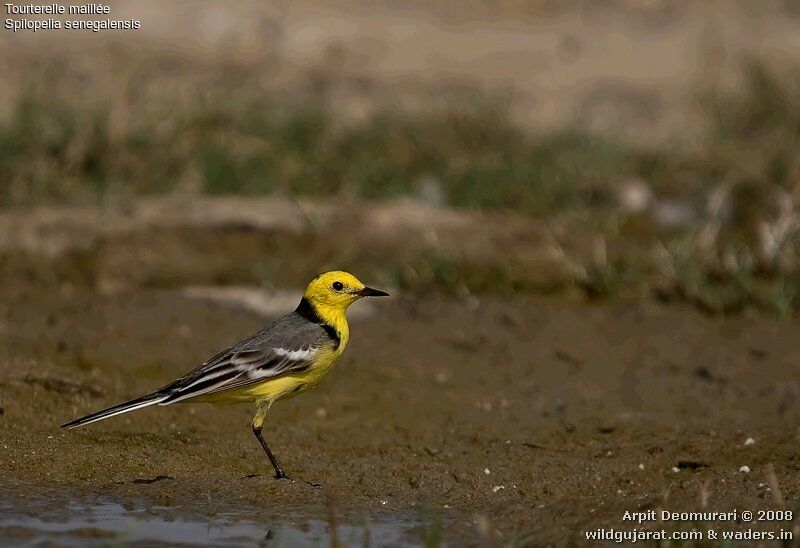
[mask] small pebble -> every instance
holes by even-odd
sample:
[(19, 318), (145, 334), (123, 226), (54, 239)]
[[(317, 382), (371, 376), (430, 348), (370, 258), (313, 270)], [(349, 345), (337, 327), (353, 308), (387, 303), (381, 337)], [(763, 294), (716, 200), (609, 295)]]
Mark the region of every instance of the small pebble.
[(744, 445), (747, 446), (755, 444), (755, 440), (751, 437), (750, 437), (745, 440)]
[(677, 466), (673, 466), (675, 467), (672, 467), (672, 471), (675, 473), (681, 472), (680, 471), (680, 470)]
[(745, 465), (740, 467), (739, 472), (744, 473), (748, 473), (751, 471), (749, 467), (750, 466)]
[(484, 469), (484, 474), (487, 475), (491, 474), (491, 471), (487, 468)]
[(644, 470), (645, 467), (643, 463), (640, 463), (638, 466), (638, 467), (640, 470)]
[(505, 489), (505, 486), (501, 485), (496, 485), (498, 486), (494, 486), (492, 489), (493, 492), (496, 493), (501, 490)]

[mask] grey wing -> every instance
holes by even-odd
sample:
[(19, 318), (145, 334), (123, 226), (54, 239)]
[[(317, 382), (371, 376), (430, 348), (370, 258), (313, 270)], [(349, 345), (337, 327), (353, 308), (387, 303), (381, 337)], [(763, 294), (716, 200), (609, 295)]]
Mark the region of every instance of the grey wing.
[(221, 352), (190, 373), (156, 392), (168, 397), (160, 403), (164, 405), (192, 398), (238, 388), (284, 375), (305, 371), (312, 365), (315, 354), (334, 343), (322, 326), (308, 321), (293, 313), (281, 318), (252, 336)]

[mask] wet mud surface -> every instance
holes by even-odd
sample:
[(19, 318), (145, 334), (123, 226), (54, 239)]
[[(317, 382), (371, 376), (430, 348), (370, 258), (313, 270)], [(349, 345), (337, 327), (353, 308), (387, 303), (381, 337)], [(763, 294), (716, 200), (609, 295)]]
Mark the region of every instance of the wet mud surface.
[(120, 499), (101, 495), (81, 496), (68, 492), (52, 492), (35, 500), (30, 496), (5, 501), (0, 505), (3, 515), (0, 533), (4, 545), (25, 546), (162, 546), (325, 546), (337, 543), (344, 546), (371, 545), (415, 546), (441, 523), (414, 516), (396, 515), (388, 512), (359, 516), (351, 515), (347, 521), (341, 521), (330, 510), (321, 516), (314, 513), (312, 509), (283, 509), (278, 513), (240, 504), (227, 506), (209, 497), (204, 507), (189, 505), (160, 505), (135, 497)]
[[(76, 504), (98, 519), (120, 507), (127, 512), (185, 523), (205, 523), (216, 516), (263, 531), (299, 521), (307, 531), (329, 534), (331, 518), (363, 545), (363, 523), (403, 524), (393, 541), (371, 536), (373, 543), (422, 542), (429, 534), (451, 543), (580, 541), (584, 529), (631, 526), (620, 519), (625, 511), (794, 508), (800, 495), (798, 445), (800, 339), (797, 322), (744, 317), (712, 319), (693, 310), (648, 303), (583, 304), (543, 299), (414, 300), (400, 296), (374, 307), (372, 316), (353, 319), (351, 344), (332, 374), (314, 391), (274, 405), (264, 432), (292, 481), (276, 481), (249, 427), (253, 409), (195, 404), (143, 410), (73, 431), (59, 430), (58, 424), (158, 387), (258, 328), (265, 319), (247, 311), (165, 290), (139, 290), (104, 296), (74, 287), (0, 287), (0, 483), (3, 538), (36, 538), (18, 519), (46, 516), (66, 522)], [(81, 530), (88, 537), (98, 532), (88, 526)]]

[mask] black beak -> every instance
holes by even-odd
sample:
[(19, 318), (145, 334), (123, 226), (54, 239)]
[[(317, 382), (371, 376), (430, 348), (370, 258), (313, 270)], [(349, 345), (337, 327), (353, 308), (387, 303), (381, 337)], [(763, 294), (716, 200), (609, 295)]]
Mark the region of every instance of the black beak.
[(364, 287), (364, 288), (360, 290), (355, 292), (354, 294), (362, 297), (372, 297), (385, 296), (389, 296), (389, 293), (379, 290), (368, 287)]

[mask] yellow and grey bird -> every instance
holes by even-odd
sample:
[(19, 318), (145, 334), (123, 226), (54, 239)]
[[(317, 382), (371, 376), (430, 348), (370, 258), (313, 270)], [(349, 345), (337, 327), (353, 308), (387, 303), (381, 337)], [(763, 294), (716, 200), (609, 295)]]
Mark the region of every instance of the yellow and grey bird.
[(215, 355), (195, 370), (149, 394), (69, 422), (62, 428), (74, 428), (131, 411), (154, 405), (164, 406), (179, 402), (256, 403), (257, 409), (252, 422), (252, 429), (275, 470), (276, 478), (286, 477), (262, 435), (262, 426), (267, 412), (275, 401), (315, 387), (330, 370), (345, 348), (349, 339), (349, 328), (345, 313), (348, 307), (362, 297), (377, 296), (389, 296), (386, 292), (367, 287), (351, 274), (341, 271), (331, 271), (319, 275), (310, 282), (297, 308), (269, 324), (253, 335)]

